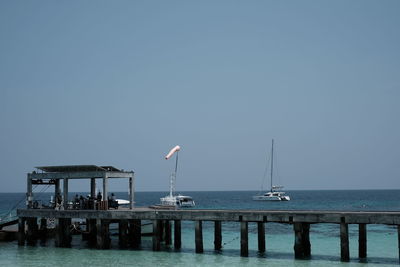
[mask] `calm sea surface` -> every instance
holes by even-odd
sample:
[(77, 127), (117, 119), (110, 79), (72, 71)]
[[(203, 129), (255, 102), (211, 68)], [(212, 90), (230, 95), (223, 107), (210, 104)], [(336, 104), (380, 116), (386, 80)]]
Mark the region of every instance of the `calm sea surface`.
[[(339, 226), (334, 224), (319, 224), (311, 226), (310, 233), (312, 256), (312, 260), (294, 260), (293, 251), (293, 245), (294, 239), (292, 226), (273, 223), (268, 223), (266, 227), (266, 242), (267, 252), (262, 254), (257, 253), (257, 237), (256, 224), (249, 223), (249, 258), (240, 257), (239, 223), (222, 223), (223, 248), (222, 252), (213, 252), (213, 223), (203, 222), (204, 254), (196, 254), (194, 244), (194, 222), (182, 222), (182, 249), (178, 252), (170, 248), (165, 248), (160, 252), (152, 252), (151, 238), (145, 237), (142, 242), (142, 250), (119, 250), (117, 245), (118, 239), (112, 235), (112, 250), (98, 250), (88, 248), (78, 235), (73, 237), (72, 248), (54, 248), (54, 240), (50, 240), (44, 245), (39, 244), (35, 247), (18, 247), (16, 242), (0, 242), (0, 266), (185, 266), (293, 266), (394, 266), (399, 264), (397, 230), (394, 226), (374, 225), (368, 225), (368, 263), (358, 263), (358, 225), (349, 225), (351, 263), (340, 263), (340, 254)], [(287, 191), (292, 200), (288, 202), (258, 202), (250, 200), (256, 192), (245, 191), (225, 192), (180, 192), (191, 196), (196, 200), (197, 208), (208, 209), (250, 209), (301, 210), (400, 211), (400, 190), (357, 190), (353, 191)], [(0, 217), (4, 220), (13, 215), (12, 209), (18, 202), (20, 207), (24, 207), (24, 193), (0, 193)], [(160, 197), (165, 196), (167, 192), (138, 192), (135, 196), (137, 206), (145, 206), (158, 203)], [(45, 202), (50, 200), (50, 193), (42, 193), (35, 196)], [(115, 193), (118, 198), (127, 198), (127, 193)]]

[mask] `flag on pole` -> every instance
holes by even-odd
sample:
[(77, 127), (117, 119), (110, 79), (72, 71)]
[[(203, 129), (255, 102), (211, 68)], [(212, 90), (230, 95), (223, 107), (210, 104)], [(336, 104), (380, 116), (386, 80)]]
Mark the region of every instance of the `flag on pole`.
[(165, 157), (166, 161), (167, 160), (171, 157), (172, 157), (172, 155), (176, 152), (180, 150), (180, 146), (178, 145), (176, 146), (170, 150), (170, 151)]

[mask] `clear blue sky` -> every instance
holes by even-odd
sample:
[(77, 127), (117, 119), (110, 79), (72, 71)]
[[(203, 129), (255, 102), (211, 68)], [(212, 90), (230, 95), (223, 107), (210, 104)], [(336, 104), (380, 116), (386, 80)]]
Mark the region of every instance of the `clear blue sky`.
[[(0, 159), (1, 165), (0, 192), (26, 191), (26, 173), (32, 171), (34, 166), (81, 164), (111, 165), (136, 172), (137, 191), (167, 191), (173, 162), (162, 158), (176, 144), (182, 145), (177, 190), (259, 190), (271, 139), (275, 138), (280, 182), (288, 189), (351, 189), (400, 188), (400, 1), (93, 1), (4, 1), (0, 3)], [(111, 190), (125, 191), (126, 183), (111, 182)], [(72, 190), (88, 190), (88, 184), (72, 183)]]

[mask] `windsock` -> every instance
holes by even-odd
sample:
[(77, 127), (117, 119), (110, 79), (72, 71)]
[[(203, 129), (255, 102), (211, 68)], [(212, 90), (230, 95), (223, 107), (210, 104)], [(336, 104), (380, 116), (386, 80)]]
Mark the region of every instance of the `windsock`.
[(171, 157), (172, 157), (172, 155), (176, 152), (180, 150), (180, 146), (178, 145), (176, 146), (170, 150), (170, 151), (165, 157), (166, 161), (167, 160)]

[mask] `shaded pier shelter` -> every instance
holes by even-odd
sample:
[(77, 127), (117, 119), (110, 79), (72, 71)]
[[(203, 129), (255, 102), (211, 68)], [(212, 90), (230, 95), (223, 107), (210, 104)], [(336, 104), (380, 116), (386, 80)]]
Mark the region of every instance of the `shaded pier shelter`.
[[(27, 208), (34, 208), (35, 199), (32, 188), (33, 185), (55, 185), (54, 194), (57, 196), (62, 196), (62, 204), (64, 209), (68, 209), (68, 194), (69, 190), (68, 185), (70, 179), (90, 179), (90, 193), (92, 197), (95, 197), (96, 191), (96, 181), (101, 179), (102, 187), (102, 201), (107, 201), (108, 191), (108, 180), (116, 178), (124, 178), (128, 179), (129, 208), (132, 209), (134, 206), (134, 172), (121, 170), (111, 166), (81, 165), (68, 165), (64, 166), (48, 166), (36, 167), (40, 172), (33, 171), (33, 172), (27, 174)], [(61, 180), (63, 184), (63, 190), (61, 195)]]

